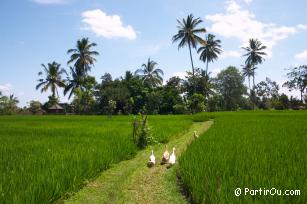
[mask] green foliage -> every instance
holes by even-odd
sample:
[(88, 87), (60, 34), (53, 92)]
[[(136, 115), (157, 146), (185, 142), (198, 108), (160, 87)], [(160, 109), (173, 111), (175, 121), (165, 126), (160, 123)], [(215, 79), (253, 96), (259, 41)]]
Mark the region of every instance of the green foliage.
[(303, 101), (303, 94), (306, 89), (307, 91), (307, 65), (300, 65), (302, 66), (291, 68), (287, 74), (287, 76), (289, 80), (283, 84), (284, 87), (288, 87), (290, 91), (295, 89), (300, 91), (301, 96), (300, 97), (302, 103)]
[(177, 104), (173, 106), (174, 114), (186, 114), (188, 111), (186, 105), (182, 104)]
[[(190, 145), (187, 150), (179, 159), (179, 168), (183, 182), (188, 193), (192, 198), (195, 203), (303, 203), (306, 197), (303, 193), (307, 191), (306, 179), (307, 163), (306, 135), (307, 129), (307, 111), (296, 111), (272, 112), (264, 111), (256, 112), (229, 112), (221, 113), (203, 114), (209, 117), (215, 117), (213, 126)], [(256, 196), (242, 195), (237, 198), (234, 194), (235, 188), (242, 188), (257, 189), (261, 188), (269, 189), (274, 188), (283, 190), (290, 189), (299, 189), (302, 195), (298, 196)]]
[(283, 107), (283, 109), (288, 109), (290, 106), (290, 102), (287, 95), (283, 94), (281, 94), (279, 98), (279, 101)]
[(215, 81), (217, 92), (222, 95), (222, 99), (223, 105), (222, 103), (223, 110), (237, 110), (242, 99), (242, 95), (246, 93), (246, 88), (244, 84), (244, 78), (243, 76), (236, 67), (231, 66), (223, 70), (218, 74), (216, 79)]
[[(66, 193), (78, 190), (87, 180), (95, 178), (100, 172), (110, 168), (112, 164), (116, 163), (122, 160), (129, 159), (134, 156), (137, 150), (135, 145), (131, 139), (131, 126), (132, 116), (115, 116), (110, 118), (94, 116), (3, 116), (0, 119), (0, 176), (1, 180), (0, 185), (0, 203), (52, 203), (60, 197), (65, 197)], [(151, 129), (152, 136), (159, 142), (167, 141), (171, 137), (188, 128), (191, 124), (191, 120), (185, 116), (149, 116), (148, 120), (154, 129)]]
[(208, 34), (206, 38), (206, 42), (205, 45), (200, 47), (197, 51), (199, 54), (200, 52), (200, 60), (202, 60), (205, 64), (206, 62), (206, 75), (208, 72), (208, 63), (218, 59), (218, 54), (219, 56), (222, 52), (221, 45), (220, 46), (221, 42), (220, 40), (215, 40), (215, 36), (211, 34)]
[(191, 14), (181, 21), (177, 19), (178, 24), (178, 32), (172, 38), (172, 43), (179, 42), (178, 47), (178, 49), (183, 47), (188, 46), (189, 50), (190, 57), (192, 69), (192, 75), (194, 79), (194, 67), (192, 55), (191, 48), (196, 49), (198, 44), (205, 45), (205, 42), (199, 34), (207, 32), (205, 28), (199, 28), (200, 23), (204, 22), (199, 18), (194, 18), (193, 14)]
[(197, 114), (196, 114), (191, 117), (194, 123), (195, 122), (204, 122), (209, 120), (215, 117), (211, 116), (207, 115), (209, 114), (199, 113)]
[(41, 112), (42, 110), (42, 106), (40, 102), (38, 101), (30, 101), (29, 110), (32, 114), (37, 114)]
[(18, 100), (13, 94), (9, 96), (4, 96), (0, 91), (0, 115), (9, 115), (16, 114), (18, 110), (17, 104), (20, 102)]
[(162, 70), (155, 67), (159, 64), (158, 63), (152, 60), (151, 61), (149, 57), (148, 59), (148, 62), (145, 64), (143, 64), (141, 69), (137, 69), (135, 73), (135, 75), (140, 77), (142, 80), (145, 86), (152, 88), (162, 85), (163, 81), (163, 79), (162, 77), (164, 74)]
[(112, 115), (116, 107), (116, 101), (110, 100), (108, 102), (107, 111), (109, 116), (113, 116)]
[(277, 110), (284, 110), (285, 108), (281, 101), (280, 101), (274, 100), (276, 101), (272, 101), (272, 107)]
[(218, 95), (214, 94), (216, 95), (212, 95), (214, 96), (208, 98), (207, 105), (207, 106), (206, 110), (210, 112), (214, 112), (222, 110), (222, 97)]
[(81, 91), (80, 89), (76, 89), (74, 98), (72, 102), (73, 108), (74, 106), (75, 113), (82, 114), (92, 114), (94, 109), (95, 101), (93, 97), (93, 93), (89, 90)]
[(92, 48), (98, 45), (95, 43), (91, 43), (88, 38), (82, 38), (82, 39), (77, 40), (76, 47), (67, 51), (67, 54), (71, 54), (70, 59), (68, 62), (68, 64), (72, 63), (76, 73), (80, 76), (85, 77), (91, 69), (91, 68), (94, 64), (94, 62), (96, 62), (95, 56), (97, 56), (100, 54), (96, 51), (93, 51)]
[(136, 117), (133, 122), (133, 140), (135, 144), (136, 144), (138, 148), (142, 149), (146, 148), (149, 145), (154, 145), (152, 144), (158, 143), (157, 142), (152, 135), (152, 134), (149, 127), (148, 126), (147, 115), (145, 116), (141, 114), (140, 113), (139, 117)]
[(46, 108), (48, 108), (58, 103), (59, 103), (59, 98), (53, 96), (49, 96), (48, 99), (49, 99), (46, 105)]
[(214, 94), (213, 88), (214, 89), (213, 79), (210, 77), (210, 73), (207, 74), (205, 70), (198, 68), (196, 68), (195, 70), (194, 77), (193, 74), (191, 72), (187, 72), (186, 82), (185, 80), (184, 83), (183, 83), (185, 91), (187, 91), (187, 96), (189, 97), (193, 95), (195, 93), (201, 94), (206, 97), (204, 98), (210, 98), (208, 97)]
[(265, 56), (267, 55), (264, 51), (267, 47), (261, 43), (258, 39), (252, 39), (254, 38), (250, 39), (249, 38), (249, 43), (247, 47), (242, 47), (246, 52), (247, 53), (242, 56), (246, 56), (245, 67), (243, 71), (244, 72), (244, 76), (247, 76), (249, 80), (249, 89), (250, 87), (250, 78), (252, 75), (253, 79), (253, 88), (255, 85), (255, 70), (257, 69), (256, 65), (261, 64), (265, 60), (264, 57)]
[(52, 97), (54, 98), (58, 97), (58, 87), (63, 88), (65, 87), (65, 84), (63, 78), (62, 80), (62, 75), (65, 74), (67, 74), (65, 70), (66, 69), (61, 68), (61, 64), (56, 63), (58, 62), (53, 61), (52, 63), (48, 63), (48, 64), (46, 67), (43, 63), (42, 66), (44, 68), (43, 72), (39, 72), (38, 74), (39, 76), (43, 75), (44, 72), (45, 76), (46, 77), (38, 79), (39, 84), (36, 86), (36, 90), (41, 89), (41, 92), (45, 92), (49, 89), (50, 89), (52, 93)]
[(196, 93), (194, 94), (193, 94), (189, 100), (189, 107), (192, 113), (196, 113), (204, 111), (205, 109), (204, 101), (205, 99), (203, 95)]

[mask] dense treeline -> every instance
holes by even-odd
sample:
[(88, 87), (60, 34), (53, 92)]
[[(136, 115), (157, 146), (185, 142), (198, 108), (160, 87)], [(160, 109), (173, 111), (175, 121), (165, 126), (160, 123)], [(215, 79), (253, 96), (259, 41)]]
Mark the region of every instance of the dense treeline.
[[(209, 69), (209, 64), (214, 62), (222, 52), (220, 40), (216, 39), (214, 35), (208, 33), (203, 40), (201, 35), (205, 33), (207, 29), (200, 27), (202, 20), (190, 14), (186, 19), (178, 20), (178, 32), (172, 38), (172, 43), (178, 43), (178, 49), (188, 46), (191, 65), (191, 71), (187, 71), (185, 79), (173, 77), (163, 83), (163, 72), (158, 63), (150, 58), (136, 70), (125, 72), (122, 77), (114, 79), (110, 73), (106, 73), (98, 80), (89, 74), (96, 61), (95, 57), (99, 55), (98, 51), (93, 50), (98, 44), (91, 43), (88, 38), (83, 38), (77, 41), (75, 48), (68, 50), (69, 58), (67, 65), (69, 65), (69, 73), (60, 64), (55, 61), (46, 65), (42, 64), (43, 71), (38, 73), (40, 77), (36, 89), (42, 92), (51, 91), (48, 102), (42, 105), (39, 101), (30, 101), (30, 107), (22, 110), (17, 108), (18, 99), (12, 95), (9, 97), (0, 95), (0, 114), (12, 114), (20, 112), (42, 113), (52, 106), (60, 103), (64, 108), (66, 113), (83, 114), (137, 114), (141, 112), (148, 114), (180, 114), (195, 113), (205, 111), (224, 111), (244, 109), (246, 110), (257, 109), (306, 109), (307, 93), (307, 66), (303, 65), (289, 69), (287, 75), (288, 81), (282, 85), (291, 90), (300, 90), (300, 99), (293, 98), (279, 93), (280, 85), (268, 78), (255, 85), (255, 74), (257, 69), (265, 60), (265, 46), (257, 39), (250, 39), (247, 47), (243, 47), (245, 60), (241, 70), (234, 66), (229, 66), (212, 78)], [(194, 67), (192, 51), (197, 50), (200, 60), (204, 62), (205, 69)], [(59, 102), (59, 91), (62, 89), (65, 96), (72, 100), (70, 104)], [(243, 82), (248, 79), (248, 88)]]

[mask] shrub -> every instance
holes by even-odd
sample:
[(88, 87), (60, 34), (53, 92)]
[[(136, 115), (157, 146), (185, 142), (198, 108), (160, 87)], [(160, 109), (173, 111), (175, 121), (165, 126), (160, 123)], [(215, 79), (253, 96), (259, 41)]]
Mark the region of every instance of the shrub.
[(136, 144), (138, 148), (143, 149), (147, 147), (149, 145), (156, 143), (156, 142), (152, 134), (151, 133), (149, 126), (148, 128), (147, 118), (147, 114), (146, 116), (142, 115), (141, 114), (139, 118), (135, 118), (133, 124), (133, 140), (135, 144)]

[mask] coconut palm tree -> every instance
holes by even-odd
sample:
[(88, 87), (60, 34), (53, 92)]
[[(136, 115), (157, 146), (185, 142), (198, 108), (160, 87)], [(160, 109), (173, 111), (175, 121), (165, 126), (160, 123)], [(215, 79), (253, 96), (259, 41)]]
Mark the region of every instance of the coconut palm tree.
[(92, 65), (94, 65), (94, 62), (97, 60), (93, 57), (98, 55), (100, 54), (96, 51), (95, 51), (90, 50), (98, 44), (94, 43), (90, 43), (89, 39), (87, 38), (83, 38), (79, 40), (78, 39), (76, 46), (77, 47), (73, 49), (69, 49), (67, 52), (67, 54), (71, 54), (70, 59), (67, 63), (68, 64), (75, 62), (74, 63), (74, 67), (76, 68), (77, 72), (81, 73), (83, 76), (87, 75), (87, 72), (90, 71)]
[(174, 43), (178, 41), (180, 41), (178, 47), (178, 49), (183, 47), (188, 46), (190, 55), (191, 64), (192, 68), (192, 73), (194, 79), (194, 67), (191, 49), (192, 48), (196, 49), (196, 48), (199, 43), (205, 46), (206, 42), (206, 41), (201, 38), (198, 34), (205, 33), (207, 29), (203, 28), (197, 28), (201, 22), (203, 21), (199, 18), (194, 19), (194, 17), (192, 14), (188, 15), (186, 19), (182, 19), (182, 21), (181, 21), (177, 19), (178, 24), (178, 33), (172, 37), (172, 42)]
[[(38, 80), (39, 84), (36, 86), (36, 90), (40, 89), (41, 87), (41, 92), (45, 92), (49, 89), (50, 89), (52, 93), (52, 97), (55, 98), (59, 96), (58, 91), (58, 87), (65, 87), (64, 79), (63, 81), (62, 78), (61, 74), (67, 74), (65, 70), (66, 69), (61, 68), (61, 65), (54, 61), (55, 62), (50, 63), (46, 66), (43, 64), (40, 65), (44, 68), (45, 77)], [(44, 75), (43, 74), (43, 72), (42, 71), (37, 74), (40, 76)]]
[(209, 35), (206, 38), (206, 43), (205, 45), (200, 47), (197, 52), (200, 53), (200, 60), (201, 60), (206, 63), (206, 73), (208, 73), (208, 63), (211, 62), (212, 62), (218, 58), (218, 55), (222, 53), (221, 44), (220, 46), (221, 41), (219, 40), (215, 40), (215, 36), (211, 34), (207, 34)]
[(147, 85), (152, 88), (155, 87), (159, 86), (157, 85), (162, 85), (163, 81), (163, 79), (162, 77), (164, 74), (162, 70), (155, 67), (159, 64), (149, 58), (147, 63), (142, 65), (142, 68), (138, 69), (135, 71), (135, 75), (140, 76), (143, 81), (143, 83)]
[[(267, 47), (261, 43), (258, 39), (252, 39), (254, 38), (250, 39), (249, 40), (249, 44), (247, 47), (243, 47), (241, 48), (248, 52), (242, 56), (247, 56), (247, 58), (245, 62), (246, 64), (250, 64), (254, 69), (255, 71), (255, 67), (257, 64), (261, 64), (265, 59), (264, 58), (265, 55), (267, 55), (264, 51)], [(255, 86), (254, 77), (255, 79), (255, 72), (254, 70), (253, 79), (253, 86)]]
[(65, 95), (70, 91), (68, 99), (70, 99), (73, 93), (78, 89), (83, 90), (85, 89), (83, 85), (84, 85), (85, 81), (85, 77), (79, 72), (81, 70), (75, 70), (71, 67), (70, 66), (70, 70), (72, 78), (67, 78), (67, 84), (64, 90), (64, 95)]
[(248, 78), (249, 88), (249, 90), (251, 90), (250, 87), (250, 78), (253, 77), (253, 84), (255, 83), (254, 80), (255, 71), (256, 67), (251, 65), (251, 64), (248, 63), (244, 65), (240, 65), (242, 66), (242, 70), (243, 76)]

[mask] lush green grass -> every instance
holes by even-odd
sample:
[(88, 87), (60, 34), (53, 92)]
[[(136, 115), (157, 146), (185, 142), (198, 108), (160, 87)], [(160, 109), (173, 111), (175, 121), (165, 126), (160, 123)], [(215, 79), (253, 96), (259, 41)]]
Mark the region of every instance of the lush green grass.
[[(106, 203), (143, 204), (182, 204), (186, 203), (185, 197), (181, 194), (177, 183), (176, 174), (178, 165), (176, 165), (171, 168), (167, 168), (167, 165), (156, 164), (154, 168), (148, 168), (146, 164), (152, 148), (156, 157), (156, 161), (158, 164), (165, 149), (164, 144), (159, 144), (138, 152), (136, 156), (131, 160), (123, 161), (108, 170), (103, 172), (98, 178), (91, 182), (71, 197), (64, 203), (79, 204), (87, 203), (94, 204)], [(175, 136), (168, 144), (169, 148), (176, 147), (176, 157), (180, 156), (181, 153), (185, 151), (186, 147), (193, 139), (193, 131), (196, 130), (200, 133), (205, 132), (213, 122), (200, 123), (195, 123), (190, 126), (185, 133), (182, 133)]]
[[(85, 181), (98, 175), (98, 173), (108, 168), (113, 164), (126, 159), (133, 157), (137, 150), (132, 141), (132, 124), (133, 116), (117, 116), (109, 119), (104, 116), (9, 116), (0, 118), (0, 203), (49, 203), (57, 199), (62, 196), (67, 192), (75, 191)], [(187, 116), (149, 116), (149, 124), (152, 128), (152, 132), (158, 141), (167, 141), (169, 135), (173, 135), (188, 128), (192, 122)]]
[[(214, 125), (204, 134), (197, 140), (193, 142), (179, 160), (181, 176), (186, 188), (196, 203), (303, 203), (306, 201), (307, 183), (307, 111), (295, 112), (296, 111), (279, 112), (262, 112), (252, 112), (218, 113), (208, 114), (208, 117), (214, 117)], [(269, 189), (274, 188), (282, 190), (289, 190), (300, 189), (301, 196), (279, 196), (263, 195), (253, 196), (249, 195), (236, 197), (233, 192), (236, 188), (263, 189)]]

